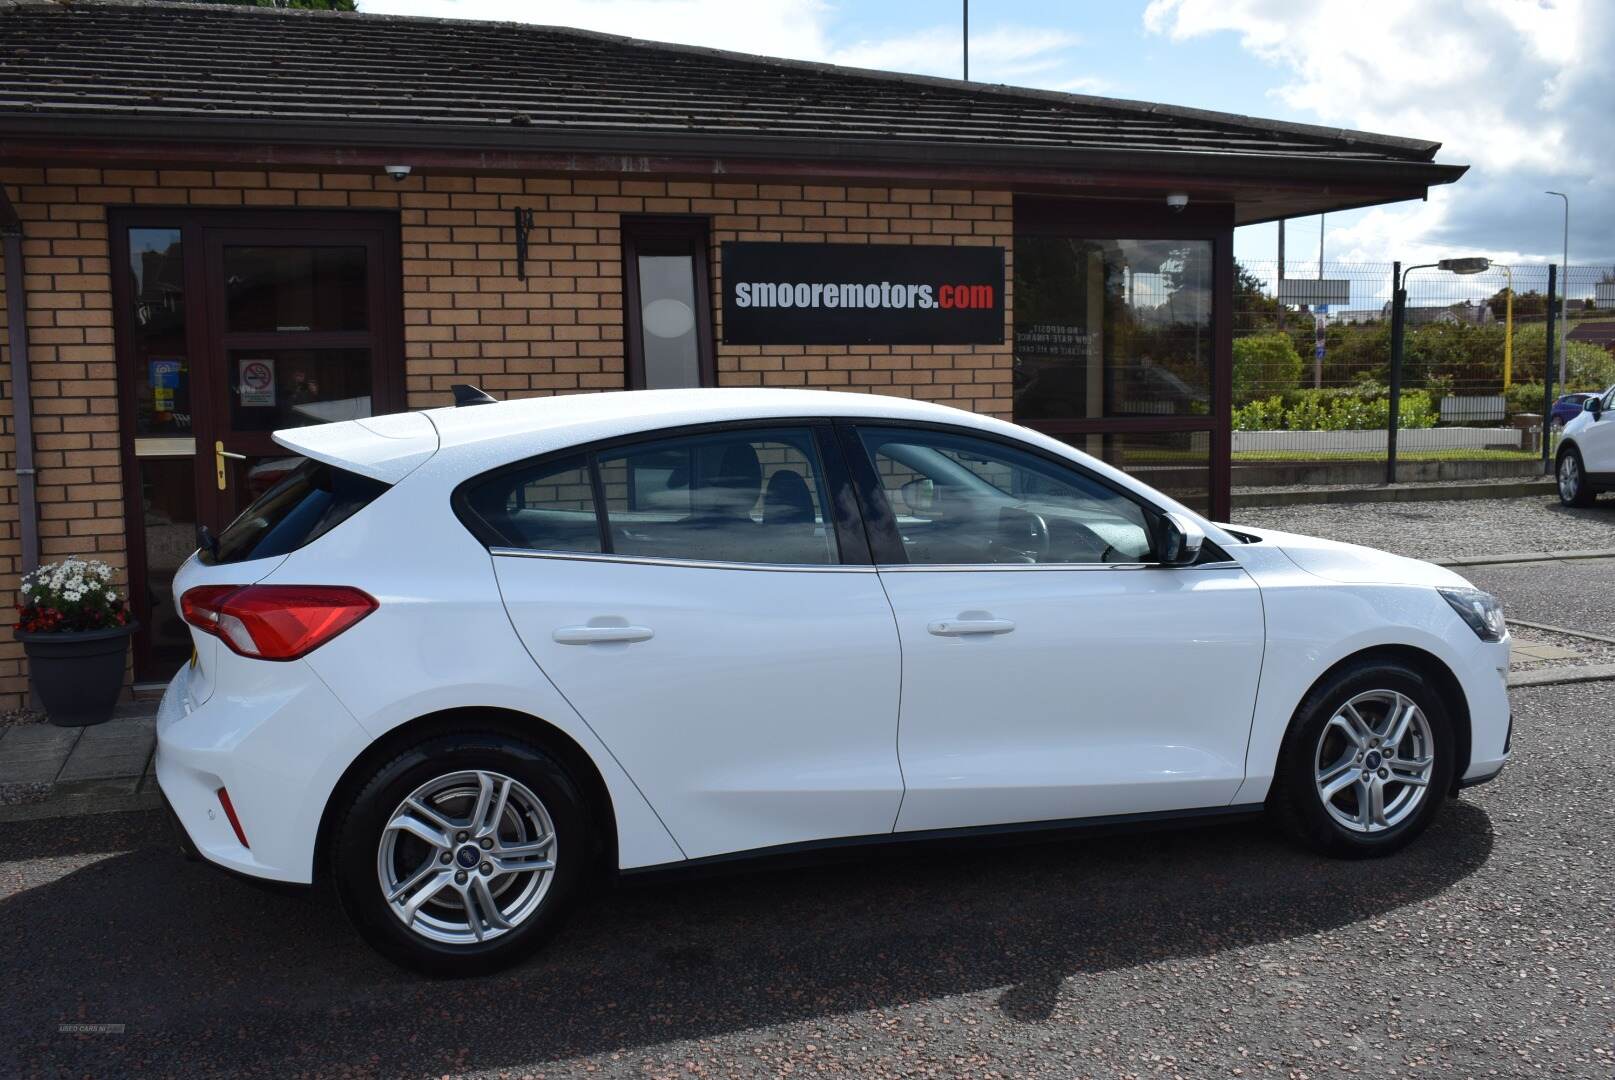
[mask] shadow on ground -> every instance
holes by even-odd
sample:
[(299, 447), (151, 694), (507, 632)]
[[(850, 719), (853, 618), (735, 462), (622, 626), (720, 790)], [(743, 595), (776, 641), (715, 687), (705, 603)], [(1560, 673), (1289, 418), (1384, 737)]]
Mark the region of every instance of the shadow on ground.
[[(1375, 866), (1375, 888), (1362, 888), (1362, 864), (1324, 860), (1295, 849), (1257, 825), (874, 858), (836, 866), (619, 888), (593, 898), (548, 950), (512, 973), (469, 982), (430, 982), (398, 970), (367, 951), (329, 902), (265, 892), (172, 854), (159, 816), (137, 813), (5, 827), (0, 836), (0, 936), (7, 970), (21, 975), (0, 1026), (0, 1044), (16, 1048), (20, 1073), (294, 1073), (307, 1069), (429, 1075), (461, 1070), (532, 1067), (573, 1057), (1000, 988), (996, 1003), (1011, 1019), (1046, 1019), (1063, 978), (1177, 957), (1198, 957), (1333, 928), (1427, 899), (1478, 869), (1490, 855), (1493, 828), (1483, 809), (1457, 800), (1414, 848)], [(59, 1035), (63, 1021), (126, 1024), (122, 1035)]]

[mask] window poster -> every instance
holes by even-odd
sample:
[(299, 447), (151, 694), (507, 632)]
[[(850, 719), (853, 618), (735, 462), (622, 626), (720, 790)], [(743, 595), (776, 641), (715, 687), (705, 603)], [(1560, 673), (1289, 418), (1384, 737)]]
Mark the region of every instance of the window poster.
[(273, 407), (276, 403), (275, 374), (275, 363), (273, 359), (250, 359), (244, 358), (239, 360), (238, 393), (242, 407)]

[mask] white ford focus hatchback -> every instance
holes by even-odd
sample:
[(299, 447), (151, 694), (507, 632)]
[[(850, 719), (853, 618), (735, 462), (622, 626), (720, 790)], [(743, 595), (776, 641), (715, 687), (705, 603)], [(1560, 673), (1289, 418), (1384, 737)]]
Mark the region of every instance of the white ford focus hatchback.
[(456, 407), (288, 430), (275, 439), (307, 460), (183, 565), (174, 592), (195, 639), (195, 657), (166, 690), (158, 720), (157, 776), (189, 847), (216, 865), (281, 883), (329, 880), (361, 934), (400, 963), (447, 974), (489, 970), (526, 954), (554, 929), (592, 871), (634, 871), (830, 845), (1267, 812), (1298, 838), (1330, 854), (1390, 853), (1423, 831), (1448, 795), (1498, 774), (1509, 756), (1508, 643), (1498, 603), (1446, 569), (1357, 546), (1215, 524), (1120, 472), (1040, 433), (950, 408), (875, 396), (780, 390), (688, 390), (586, 395)]

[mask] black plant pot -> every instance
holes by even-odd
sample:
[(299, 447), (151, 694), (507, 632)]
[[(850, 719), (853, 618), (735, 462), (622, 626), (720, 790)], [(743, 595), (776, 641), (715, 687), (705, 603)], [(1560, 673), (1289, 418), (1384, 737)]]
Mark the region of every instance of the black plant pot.
[(96, 725), (111, 719), (122, 687), (129, 638), (137, 626), (133, 622), (125, 626), (93, 631), (33, 633), (17, 631), (15, 637), (22, 642), (29, 661), (30, 680), (44, 706), (48, 719), (57, 726), (72, 727)]

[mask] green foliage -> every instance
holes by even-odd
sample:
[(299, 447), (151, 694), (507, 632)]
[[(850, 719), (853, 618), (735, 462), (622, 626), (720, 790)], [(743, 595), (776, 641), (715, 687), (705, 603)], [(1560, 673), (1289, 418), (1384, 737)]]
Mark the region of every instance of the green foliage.
[[(1253, 401), (1234, 410), (1234, 430), (1313, 430), (1332, 431), (1385, 429), (1390, 415), (1387, 387), (1365, 382), (1348, 389), (1298, 390)], [(1405, 429), (1434, 427), (1438, 418), (1438, 409), (1432, 396), (1424, 391), (1405, 391), (1400, 398), (1399, 427)]]
[(1235, 338), (1233, 345), (1233, 393), (1235, 402), (1239, 402), (1296, 389), (1302, 370), (1302, 359), (1289, 336), (1282, 333), (1266, 333)]
[(1270, 331), (1276, 329), (1279, 305), (1276, 298), (1269, 296), (1262, 280), (1243, 266), (1235, 262), (1236, 275), (1233, 306), (1234, 332), (1236, 336)]
[[(1615, 383), (1615, 355), (1592, 343), (1572, 340), (1567, 342), (1565, 387), (1555, 387), (1558, 393), (1602, 390)], [(1515, 381), (1534, 381), (1540, 389), (1547, 359), (1545, 323), (1516, 327), (1513, 372)], [(1557, 379), (1557, 333), (1552, 359)], [(1529, 411), (1540, 411), (1539, 401), (1537, 407)]]

